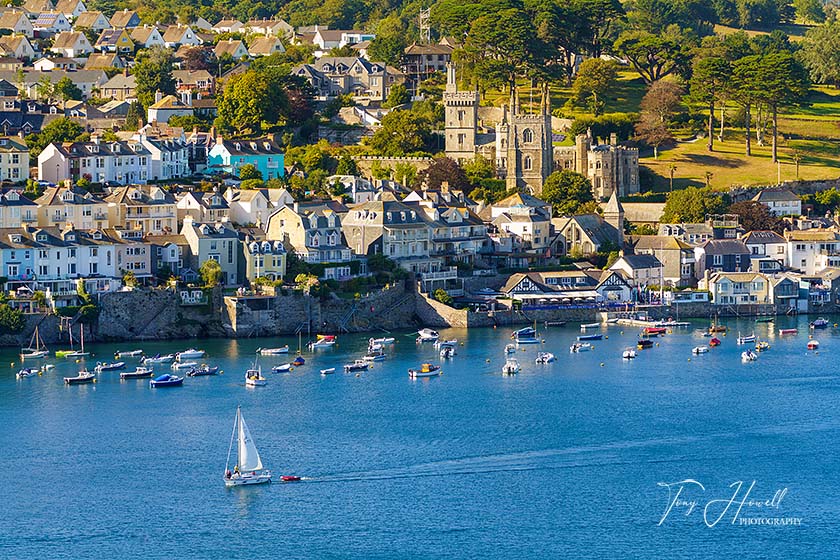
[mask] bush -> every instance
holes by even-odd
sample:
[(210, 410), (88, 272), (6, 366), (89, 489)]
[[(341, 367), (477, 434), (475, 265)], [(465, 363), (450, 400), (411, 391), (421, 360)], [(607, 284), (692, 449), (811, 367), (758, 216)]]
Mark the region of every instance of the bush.
[(19, 333), (24, 329), (25, 323), (23, 313), (19, 310), (13, 308), (7, 304), (0, 304), (0, 334), (14, 334)]
[(453, 297), (449, 295), (447, 291), (443, 289), (438, 289), (434, 291), (432, 298), (437, 301), (446, 305), (452, 306), (453, 302), (454, 302)]

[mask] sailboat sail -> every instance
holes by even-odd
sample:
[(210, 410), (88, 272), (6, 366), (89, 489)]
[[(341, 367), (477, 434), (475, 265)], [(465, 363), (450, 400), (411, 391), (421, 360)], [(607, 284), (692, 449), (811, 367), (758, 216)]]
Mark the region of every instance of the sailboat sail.
[(261, 470), (263, 467), (259, 453), (255, 445), (240, 410), (238, 411), (239, 419), (238, 450), (238, 457), (239, 469), (244, 472)]

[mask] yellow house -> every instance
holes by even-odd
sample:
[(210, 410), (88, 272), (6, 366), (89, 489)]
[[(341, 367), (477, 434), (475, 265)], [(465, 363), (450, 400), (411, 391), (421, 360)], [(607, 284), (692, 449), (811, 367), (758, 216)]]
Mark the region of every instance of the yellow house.
[(71, 224), (77, 229), (87, 230), (92, 229), (101, 229), (109, 227), (108, 203), (86, 191), (77, 187), (60, 186), (47, 188), (42, 196), (34, 201), (38, 204), (37, 221), (39, 227), (49, 227), (53, 226), (62, 229)]
[(748, 304), (761, 304), (772, 303), (770, 279), (762, 273), (740, 272), (717, 272), (710, 275), (707, 281), (701, 281), (700, 287), (708, 289), (711, 293), (713, 303), (717, 305)]
[(256, 278), (263, 277), (273, 280), (282, 279), (286, 271), (286, 250), (281, 241), (268, 241), (262, 231), (254, 234), (245, 232), (242, 245), (245, 264), (244, 268), (245, 280), (249, 283), (253, 282)]

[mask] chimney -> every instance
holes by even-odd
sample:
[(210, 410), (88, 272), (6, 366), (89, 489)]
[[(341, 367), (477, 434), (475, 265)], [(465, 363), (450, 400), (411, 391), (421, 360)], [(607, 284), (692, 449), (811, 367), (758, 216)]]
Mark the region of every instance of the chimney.
[(127, 66), (123, 69), (123, 73), (124, 77), (128, 77), (129, 75), (129, 71)]
[(91, 134), (90, 138), (92, 142), (96, 145), (99, 145), (100, 143), (100, 139), (99, 135), (94, 133), (95, 134)]
[(158, 90), (155, 93), (155, 103), (156, 103), (160, 102), (163, 97), (162, 91)]
[(617, 146), (617, 134), (614, 132), (613, 131), (610, 135), (610, 145), (613, 146)]

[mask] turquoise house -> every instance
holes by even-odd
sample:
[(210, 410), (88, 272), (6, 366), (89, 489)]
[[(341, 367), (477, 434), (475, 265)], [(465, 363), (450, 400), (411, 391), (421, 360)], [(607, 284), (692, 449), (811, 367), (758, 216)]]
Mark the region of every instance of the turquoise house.
[(283, 177), (285, 173), (284, 166), (284, 154), (282, 148), (270, 138), (262, 138), (243, 140), (230, 140), (218, 137), (215, 144), (208, 153), (208, 170), (229, 173), (239, 177), (239, 169), (246, 164), (254, 165), (261, 173), (264, 180)]

